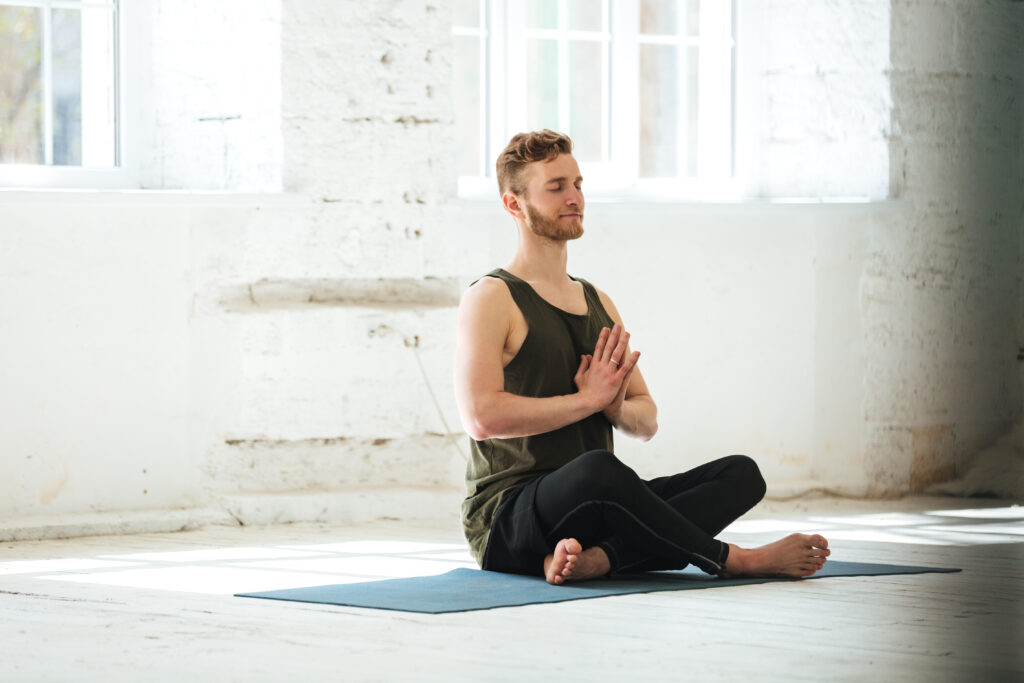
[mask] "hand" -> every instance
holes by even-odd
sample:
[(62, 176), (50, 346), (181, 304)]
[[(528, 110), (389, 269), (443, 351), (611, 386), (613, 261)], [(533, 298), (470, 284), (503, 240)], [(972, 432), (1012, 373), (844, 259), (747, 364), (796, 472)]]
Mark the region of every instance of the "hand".
[[(603, 411), (606, 418), (614, 425), (619, 425), (619, 421), (623, 405), (629, 384), (629, 380), (632, 373), (635, 368), (635, 361), (634, 366), (629, 369), (624, 378), (619, 391), (613, 400)], [(639, 358), (639, 351), (634, 354)]]
[(628, 378), (636, 364), (640, 354), (635, 352), (624, 358), (628, 344), (629, 334), (622, 329), (621, 325), (615, 324), (611, 330), (603, 328), (599, 336), (592, 356), (584, 355), (575, 377), (574, 381), (580, 393), (586, 395), (595, 407), (595, 412), (602, 410), (611, 421), (618, 417), (628, 384)]

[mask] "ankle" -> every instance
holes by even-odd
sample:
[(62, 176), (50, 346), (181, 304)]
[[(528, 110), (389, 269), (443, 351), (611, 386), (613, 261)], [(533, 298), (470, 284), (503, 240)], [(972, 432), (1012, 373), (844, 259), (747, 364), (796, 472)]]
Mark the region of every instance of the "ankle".
[(744, 574), (749, 568), (750, 553), (753, 551), (742, 548), (734, 544), (729, 544), (729, 552), (725, 564), (725, 573), (732, 575)]
[(581, 555), (587, 562), (596, 576), (603, 576), (609, 573), (611, 569), (609, 557), (603, 548), (599, 546), (594, 546), (584, 551)]

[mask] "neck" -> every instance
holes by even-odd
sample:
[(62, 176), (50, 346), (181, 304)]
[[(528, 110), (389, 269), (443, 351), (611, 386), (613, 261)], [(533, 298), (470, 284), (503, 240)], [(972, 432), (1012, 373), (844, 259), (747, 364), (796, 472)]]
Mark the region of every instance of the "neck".
[(519, 237), (515, 254), (509, 263), (505, 266), (506, 270), (526, 281), (546, 281), (556, 284), (563, 284), (567, 279), (567, 241), (557, 241), (535, 235), (528, 227), (518, 221)]

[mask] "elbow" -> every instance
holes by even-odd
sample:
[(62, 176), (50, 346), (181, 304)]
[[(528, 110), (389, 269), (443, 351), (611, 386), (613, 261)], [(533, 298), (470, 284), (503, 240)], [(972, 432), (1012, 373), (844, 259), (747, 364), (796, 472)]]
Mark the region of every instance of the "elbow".
[(479, 413), (474, 412), (465, 416), (463, 422), (467, 433), (473, 440), (480, 441), (496, 437), (498, 433), (494, 420), (486, 417)]
[(656, 418), (652, 418), (644, 431), (640, 437), (643, 442), (650, 441), (656, 434), (658, 430), (658, 424)]
[(474, 423), (473, 425), (467, 426), (466, 431), (470, 438), (477, 441), (483, 441), (490, 438), (486, 430), (484, 430), (482, 426)]
[(491, 402), (478, 396), (471, 395), (458, 402), (459, 411), (465, 433), (474, 440), (481, 441), (501, 436), (501, 430), (504, 426), (502, 413), (493, 409)]

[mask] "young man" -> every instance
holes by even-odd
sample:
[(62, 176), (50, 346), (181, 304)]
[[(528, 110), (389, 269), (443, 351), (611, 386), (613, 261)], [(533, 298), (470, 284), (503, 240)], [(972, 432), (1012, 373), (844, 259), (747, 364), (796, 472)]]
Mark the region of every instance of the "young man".
[(756, 464), (746, 456), (732, 455), (680, 474), (645, 481), (613, 455), (612, 428), (647, 441), (657, 432), (657, 411), (637, 364), (641, 353), (629, 349), (630, 336), (610, 298), (587, 281), (567, 275), (567, 242), (583, 235), (582, 178), (568, 137), (547, 130), (514, 136), (497, 161), (497, 176), (503, 204), (518, 226), (519, 244), (509, 264), (474, 283), (463, 296), (459, 311), (454, 387), (462, 421), (471, 439), (472, 458), (467, 467), (468, 496), (463, 505), (463, 528), (475, 559), (487, 570), (542, 575), (553, 585), (615, 573), (681, 568), (690, 563), (717, 575), (756, 575), (809, 576), (821, 568), (828, 557), (827, 541), (819, 535), (793, 534), (766, 546), (746, 550), (713, 537), (760, 501), (766, 488)]

